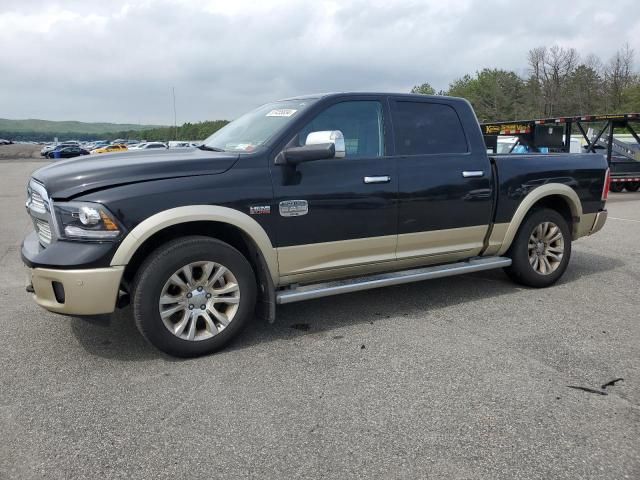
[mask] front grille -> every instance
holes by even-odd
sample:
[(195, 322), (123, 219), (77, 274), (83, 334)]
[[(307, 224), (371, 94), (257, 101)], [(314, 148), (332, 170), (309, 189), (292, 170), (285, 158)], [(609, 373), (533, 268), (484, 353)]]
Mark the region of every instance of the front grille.
[(40, 242), (46, 245), (50, 244), (52, 239), (51, 229), (49, 223), (43, 220), (39, 219), (35, 219), (35, 226)]
[(35, 191), (31, 191), (30, 196), (30, 208), (34, 211), (40, 213), (46, 213), (46, 205), (45, 201), (39, 193)]
[(49, 198), (46, 190), (44, 186), (38, 182), (32, 179), (29, 183), (27, 190), (27, 202), (26, 204), (28, 212), (33, 222), (36, 233), (39, 239), (40, 244), (45, 248), (50, 245), (52, 241), (56, 238)]

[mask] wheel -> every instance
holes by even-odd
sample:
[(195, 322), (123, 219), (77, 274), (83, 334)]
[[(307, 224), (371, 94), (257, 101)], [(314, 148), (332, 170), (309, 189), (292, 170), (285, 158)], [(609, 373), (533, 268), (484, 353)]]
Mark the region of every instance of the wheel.
[(239, 332), (253, 315), (257, 290), (255, 276), (250, 264), (240, 252), (226, 243), (208, 237), (190, 236), (169, 242), (152, 253), (141, 266), (134, 281), (132, 300), (133, 314), (137, 327), (145, 338), (158, 349), (175, 356), (190, 357), (211, 353), (223, 347)]
[(568, 224), (564, 217), (555, 210), (547, 209), (536, 209), (525, 218), (507, 254), (512, 260), (512, 265), (505, 269), (508, 276), (518, 283), (537, 288), (547, 287), (555, 283), (563, 274), (568, 264), (571, 253), (571, 232)]
[(610, 191), (613, 192), (617, 193), (622, 192), (624, 188), (624, 184), (621, 182), (611, 182), (610, 185)]
[(635, 192), (639, 190), (640, 188), (640, 182), (629, 182), (625, 184), (625, 187), (628, 192)]

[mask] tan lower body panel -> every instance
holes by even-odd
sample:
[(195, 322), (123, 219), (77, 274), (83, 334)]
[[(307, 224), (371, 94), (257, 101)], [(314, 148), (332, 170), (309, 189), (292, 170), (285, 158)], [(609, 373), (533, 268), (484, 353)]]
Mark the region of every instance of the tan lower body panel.
[[(581, 215), (578, 222), (574, 222), (572, 235), (574, 240), (593, 233), (601, 229), (606, 219), (606, 211), (604, 212), (585, 214)], [(494, 224), (489, 240), (487, 248), (482, 255), (495, 255), (499, 253), (504, 242), (510, 223)]]
[(471, 250), (435, 255), (424, 257), (416, 257), (400, 260), (393, 260), (384, 262), (361, 265), (357, 265), (292, 275), (281, 276), (279, 285), (283, 286), (295, 283), (310, 283), (341, 279), (379, 273), (398, 271), (413, 268), (454, 262), (469, 258), (476, 255), (476, 250)]
[(337, 241), (277, 248), (280, 277), (312, 272), (320, 270), (328, 270), (347, 266), (377, 263), (395, 260), (396, 235)]
[(599, 231), (603, 228), (608, 216), (608, 214), (607, 210), (604, 210), (597, 213), (592, 227), (589, 233), (590, 235)]
[(405, 258), (422, 257), (443, 254), (451, 252), (475, 250), (479, 253), (483, 246), (483, 242), (488, 229), (487, 225), (448, 229), (404, 234), (398, 235), (396, 255), (398, 260)]
[(482, 249), (487, 226), (470, 227), (388, 236), (358, 239), (278, 248), (278, 256), (280, 271), (280, 285), (295, 283), (304, 283), (356, 276), (375, 273), (456, 261), (478, 255)]
[(589, 214), (584, 214), (580, 217), (580, 221), (574, 226), (574, 240), (581, 237), (586, 236), (592, 233), (592, 228), (594, 225), (597, 215), (597, 213), (591, 213)]
[(486, 250), (483, 253), (483, 255), (493, 255), (497, 254), (504, 241), (509, 225), (509, 223), (501, 223), (499, 224), (494, 224), (489, 237)]
[[(74, 270), (60, 270), (37, 268), (31, 270), (31, 279), (34, 290), (34, 300), (42, 307), (52, 312), (70, 315), (93, 315), (110, 313), (114, 311), (119, 290), (120, 283), (124, 270), (123, 266), (116, 267)], [(65, 296), (64, 303), (60, 303), (56, 299), (52, 284), (54, 281), (62, 284)]]

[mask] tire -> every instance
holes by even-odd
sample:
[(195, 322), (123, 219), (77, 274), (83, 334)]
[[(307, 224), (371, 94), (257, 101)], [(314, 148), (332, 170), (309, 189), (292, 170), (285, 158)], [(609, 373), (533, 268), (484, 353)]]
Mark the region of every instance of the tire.
[(239, 251), (224, 242), (205, 236), (190, 236), (171, 241), (155, 250), (143, 263), (137, 273), (133, 284), (132, 305), (134, 318), (139, 331), (150, 343), (163, 352), (180, 357), (193, 357), (212, 353), (220, 349), (239, 333), (253, 316), (257, 293), (256, 278), (249, 262)]
[[(504, 270), (510, 278), (517, 283), (536, 288), (543, 288), (554, 284), (563, 274), (567, 267), (571, 254), (571, 232), (567, 221), (559, 212), (549, 209), (536, 209), (529, 213), (521, 225), (507, 254), (512, 260), (512, 265)], [(532, 250), (529, 245), (535, 245)]]
[(639, 190), (640, 188), (640, 182), (630, 182), (626, 183), (625, 187), (628, 192), (635, 192)]
[(623, 191), (624, 187), (624, 184), (621, 182), (611, 182), (610, 187), (610, 191), (615, 193), (619, 193)]

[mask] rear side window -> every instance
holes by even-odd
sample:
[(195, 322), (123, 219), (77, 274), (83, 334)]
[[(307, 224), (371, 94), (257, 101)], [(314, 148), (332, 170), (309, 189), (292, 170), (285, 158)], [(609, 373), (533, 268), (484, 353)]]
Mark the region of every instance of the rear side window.
[(468, 149), (466, 138), (461, 123), (455, 110), (451, 106), (444, 104), (421, 102), (397, 101), (393, 103), (392, 119), (393, 117), (396, 154), (403, 155), (437, 154), (456, 153), (466, 153)]

